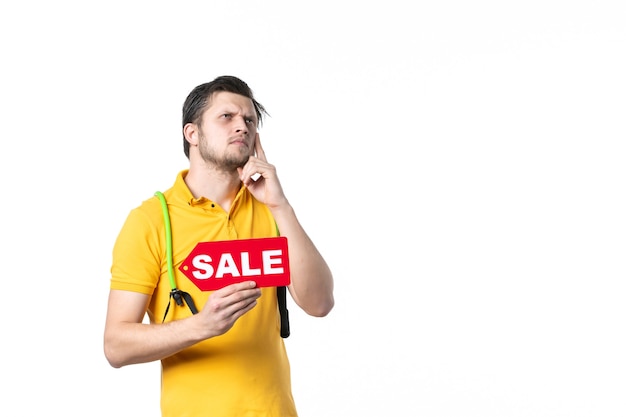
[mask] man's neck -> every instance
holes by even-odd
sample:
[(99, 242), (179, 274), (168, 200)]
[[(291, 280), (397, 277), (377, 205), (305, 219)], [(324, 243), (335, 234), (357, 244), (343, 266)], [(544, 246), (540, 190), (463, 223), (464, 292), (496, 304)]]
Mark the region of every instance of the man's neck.
[(226, 211), (228, 211), (238, 192), (241, 186), (241, 182), (237, 172), (227, 172), (208, 169), (198, 169), (190, 168), (185, 178), (186, 183), (193, 196), (196, 198), (204, 197), (220, 205)]

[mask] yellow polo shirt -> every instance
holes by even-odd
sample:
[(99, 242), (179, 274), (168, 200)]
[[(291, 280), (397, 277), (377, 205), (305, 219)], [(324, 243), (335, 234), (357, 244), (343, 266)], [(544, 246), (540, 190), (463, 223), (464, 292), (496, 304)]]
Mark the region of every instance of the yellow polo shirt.
[[(291, 389), (290, 367), (283, 340), (280, 336), (280, 322), (275, 287), (263, 288), (257, 306), (238, 320), (227, 333), (204, 341), (162, 360), (161, 408), (163, 417), (204, 417), (265, 416), (288, 417), (297, 415)], [(173, 187), (163, 193), (168, 204), (173, 244), (173, 262), (177, 287), (191, 295), (198, 310), (202, 309), (211, 292), (199, 290), (178, 268), (199, 242), (268, 237), (276, 236), (275, 222), (268, 208), (253, 197), (245, 187), (241, 187), (228, 213), (207, 198), (195, 199), (184, 182), (185, 170), (179, 173)], [(165, 225), (159, 200), (156, 196), (148, 199), (130, 212), (116, 240), (113, 251), (111, 289), (131, 291), (152, 295), (147, 314), (152, 323), (161, 323), (168, 303), (170, 307), (165, 321), (175, 320), (192, 315), (187, 305), (179, 306), (169, 296), (171, 290), (167, 270)]]

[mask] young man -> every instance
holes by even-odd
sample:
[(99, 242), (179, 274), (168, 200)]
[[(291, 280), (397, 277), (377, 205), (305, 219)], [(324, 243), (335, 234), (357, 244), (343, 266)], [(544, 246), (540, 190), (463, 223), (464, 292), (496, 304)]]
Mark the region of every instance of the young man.
[[(290, 366), (280, 331), (281, 324), (276, 287), (258, 288), (254, 281), (238, 282), (213, 291), (201, 291), (179, 268), (198, 243), (283, 236), (287, 238), (290, 274), (289, 292), (293, 301), (310, 316), (325, 317), (334, 306), (332, 272), (301, 225), (280, 184), (275, 167), (268, 162), (257, 131), (266, 112), (245, 82), (233, 76), (223, 76), (194, 88), (183, 105), (184, 151), (189, 160), (189, 167), (179, 173), (172, 187), (163, 193), (171, 224), (173, 267), (177, 288), (191, 297), (179, 305), (172, 299), (167, 257), (166, 228), (160, 198), (155, 195), (130, 212), (114, 245), (110, 289), (104, 336), (104, 353), (111, 366), (115, 367), (160, 360), (162, 365), (161, 411), (163, 416), (298, 416), (291, 391)], [(191, 313), (189, 300), (197, 307), (197, 314)], [(142, 323), (147, 313), (150, 323)]]

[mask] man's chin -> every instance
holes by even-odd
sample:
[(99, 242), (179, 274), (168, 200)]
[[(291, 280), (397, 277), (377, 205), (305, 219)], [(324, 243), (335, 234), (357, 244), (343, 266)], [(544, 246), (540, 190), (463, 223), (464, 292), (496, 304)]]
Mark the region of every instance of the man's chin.
[(244, 156), (246, 157), (236, 158), (227, 158), (224, 162), (224, 166), (226, 166), (232, 169), (242, 168), (248, 161), (249, 160), (249, 156)]

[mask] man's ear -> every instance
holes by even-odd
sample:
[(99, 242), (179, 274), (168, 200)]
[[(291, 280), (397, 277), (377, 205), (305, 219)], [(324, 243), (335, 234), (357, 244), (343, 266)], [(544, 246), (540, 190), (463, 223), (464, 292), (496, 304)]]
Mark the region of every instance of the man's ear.
[(200, 133), (197, 125), (193, 123), (187, 123), (184, 127), (183, 129), (183, 133), (185, 138), (190, 144), (191, 145), (197, 146), (199, 142), (199, 139)]

